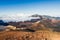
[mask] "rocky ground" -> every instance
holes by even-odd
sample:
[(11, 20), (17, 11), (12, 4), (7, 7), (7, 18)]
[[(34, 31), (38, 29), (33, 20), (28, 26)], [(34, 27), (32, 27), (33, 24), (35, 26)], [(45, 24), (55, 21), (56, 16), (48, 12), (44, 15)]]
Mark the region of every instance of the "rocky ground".
[(60, 40), (60, 33), (48, 31), (43, 31), (45, 30), (41, 31), (31, 32), (19, 31), (8, 31), (0, 32), (0, 40)]

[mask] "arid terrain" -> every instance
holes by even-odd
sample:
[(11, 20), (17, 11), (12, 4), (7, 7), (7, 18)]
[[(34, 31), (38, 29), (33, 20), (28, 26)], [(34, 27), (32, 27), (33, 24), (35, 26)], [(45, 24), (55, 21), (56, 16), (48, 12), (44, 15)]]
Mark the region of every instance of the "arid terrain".
[(22, 28), (24, 29), (19, 29), (19, 30), (15, 28), (14, 30), (14, 26), (9, 26), (11, 27), (7, 26), (11, 29), (10, 30), (6, 29), (8, 30), (2, 31), (0, 33), (0, 40), (60, 40), (60, 32), (56, 32), (51, 30), (53, 29), (46, 28), (45, 25), (44, 25), (40, 22), (39, 21), (35, 23), (30, 27), (27, 28), (29, 29), (26, 29)]
[(30, 32), (18, 31), (11, 31), (5, 32), (7, 31), (1, 32), (0, 33), (0, 40), (60, 40), (60, 33), (59, 33), (48, 31), (40, 30), (42, 31)]
[[(5, 26), (0, 26), (0, 40), (60, 40), (60, 20), (50, 19), (46, 19), (40, 18), (42, 19), (32, 19), (31, 21), (17, 22), (12, 22), (4, 23), (1, 19), (1, 23), (0, 24)], [(40, 17), (41, 17), (41, 16), (40, 15)], [(7, 25), (7, 26), (6, 27), (6, 25)]]

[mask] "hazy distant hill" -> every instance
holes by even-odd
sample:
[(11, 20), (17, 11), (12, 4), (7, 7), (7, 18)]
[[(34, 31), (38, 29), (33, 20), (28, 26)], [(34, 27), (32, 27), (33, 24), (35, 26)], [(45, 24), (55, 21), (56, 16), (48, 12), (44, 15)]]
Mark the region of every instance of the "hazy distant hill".
[(2, 20), (0, 20), (0, 26), (7, 26), (9, 24), (7, 23), (6, 23)]
[(35, 14), (30, 17), (41, 17), (39, 18), (43, 17), (41, 18), (53, 19), (60, 20), (60, 17), (56, 17), (45, 15), (41, 15)]

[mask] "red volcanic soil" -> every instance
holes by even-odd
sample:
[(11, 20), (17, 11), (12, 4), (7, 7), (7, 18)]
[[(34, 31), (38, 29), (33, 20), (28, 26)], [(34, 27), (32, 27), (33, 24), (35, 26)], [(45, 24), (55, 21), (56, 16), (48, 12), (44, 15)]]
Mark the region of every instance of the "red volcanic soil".
[(0, 32), (0, 40), (49, 40), (50, 38), (50, 32), (48, 31), (41, 31), (33, 32), (29, 32), (17, 31), (11, 31), (5, 32), (7, 31), (3, 32)]

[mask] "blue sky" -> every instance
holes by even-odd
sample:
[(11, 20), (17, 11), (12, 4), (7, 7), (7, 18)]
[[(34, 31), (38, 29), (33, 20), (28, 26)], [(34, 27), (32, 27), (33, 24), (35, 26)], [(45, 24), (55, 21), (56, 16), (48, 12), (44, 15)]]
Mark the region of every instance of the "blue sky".
[(55, 16), (59, 16), (60, 18), (60, 0), (0, 0), (0, 16), (7, 15), (17, 15), (18, 13), (18, 15), (22, 14), (26, 14), (30, 15), (31, 14), (35, 14), (46, 15)]

